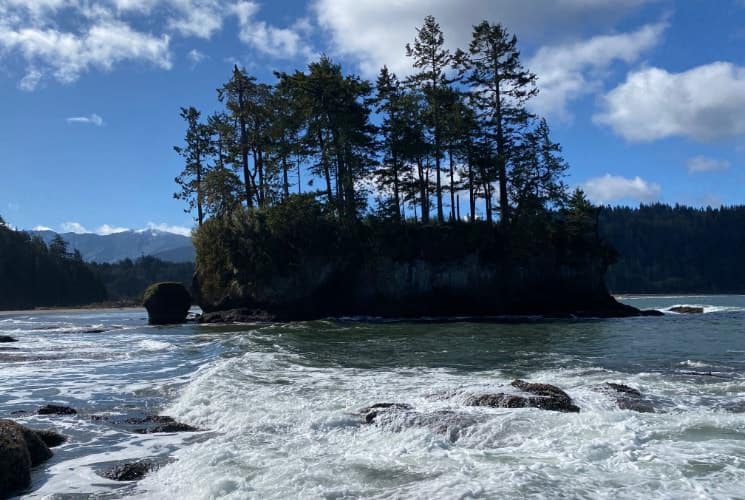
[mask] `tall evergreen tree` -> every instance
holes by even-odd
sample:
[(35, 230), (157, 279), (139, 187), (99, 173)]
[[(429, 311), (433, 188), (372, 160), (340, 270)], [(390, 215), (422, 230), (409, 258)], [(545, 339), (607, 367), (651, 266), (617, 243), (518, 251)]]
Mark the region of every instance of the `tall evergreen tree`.
[(427, 99), (428, 109), (427, 118), (430, 126), (433, 144), (433, 152), (435, 164), (437, 211), (438, 222), (442, 223), (444, 219), (441, 174), (442, 142), (443, 129), (441, 116), (447, 88), (450, 82), (446, 76), (446, 72), (453, 62), (453, 56), (444, 46), (444, 36), (439, 25), (433, 16), (429, 15), (425, 19), (421, 28), (417, 28), (417, 34), (413, 44), (407, 44), (406, 49), (407, 56), (412, 57), (414, 67), (421, 70), (409, 78), (409, 83), (421, 89)]
[(175, 179), (181, 190), (174, 194), (174, 198), (186, 200), (188, 204), (187, 212), (197, 208), (197, 220), (200, 227), (204, 221), (203, 198), (203, 190), (202, 181), (206, 171), (207, 159), (212, 152), (211, 135), (210, 128), (199, 121), (200, 113), (195, 107), (181, 108), (181, 116), (187, 123), (187, 129), (185, 137), (185, 146), (174, 146), (174, 150), (184, 158), (185, 162), (184, 170)]
[[(469, 87), (476, 107), (479, 111), (482, 129), (490, 141), (494, 143), (497, 179), (499, 186), (500, 221), (504, 228), (509, 224), (510, 214), (508, 179), (508, 170), (511, 160), (510, 153), (515, 142), (527, 124), (531, 116), (525, 108), (526, 101), (537, 94), (536, 76), (525, 69), (522, 65), (517, 47), (517, 38), (500, 25), (484, 21), (474, 27), (468, 53), (458, 52), (456, 56), (460, 70), (466, 77), (465, 82)], [(487, 210), (487, 217), (491, 222), (491, 210)]]

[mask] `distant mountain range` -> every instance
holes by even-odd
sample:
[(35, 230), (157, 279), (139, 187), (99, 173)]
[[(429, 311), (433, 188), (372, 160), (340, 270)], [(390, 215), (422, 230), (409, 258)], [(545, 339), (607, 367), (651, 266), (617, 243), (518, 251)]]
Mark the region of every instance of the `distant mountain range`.
[[(186, 262), (195, 260), (195, 250), (190, 238), (182, 235), (151, 229), (135, 231), (127, 231), (106, 235), (101, 235), (90, 233), (61, 233), (62, 238), (68, 243), (70, 251), (77, 249), (82, 255), (84, 260), (101, 263), (114, 262), (127, 258), (134, 259), (143, 256), (152, 256), (169, 262)], [(38, 235), (48, 244), (57, 233), (47, 230), (28, 232)]]

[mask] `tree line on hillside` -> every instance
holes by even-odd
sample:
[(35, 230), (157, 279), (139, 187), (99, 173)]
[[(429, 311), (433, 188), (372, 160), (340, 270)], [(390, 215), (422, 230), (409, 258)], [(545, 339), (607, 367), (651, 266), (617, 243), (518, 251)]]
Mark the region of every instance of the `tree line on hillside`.
[(190, 262), (179, 263), (167, 262), (145, 255), (135, 260), (125, 259), (119, 262), (102, 264), (85, 262), (78, 250), (69, 251), (67, 242), (57, 234), (48, 246), (39, 235), (32, 235), (27, 232), (12, 230), (0, 216), (0, 310), (25, 309), (37, 307), (69, 307), (102, 303), (106, 301), (139, 303), (145, 289), (155, 281), (179, 281), (190, 287), (195, 265)]
[(620, 256), (616, 264), (611, 267), (605, 280), (612, 292), (623, 293), (745, 293), (745, 267), (741, 264), (745, 252), (745, 206), (696, 208), (678, 205), (652, 204), (636, 208), (620, 207), (605, 207), (600, 214), (600, 232), (617, 250)]
[[(401, 79), (384, 65), (374, 83), (346, 72), (326, 55), (309, 64), (305, 71), (275, 72), (276, 82), (263, 83), (236, 66), (231, 77), (216, 93), (222, 109), (204, 118), (195, 107), (182, 108), (181, 115), (187, 124), (184, 143), (174, 149), (184, 158), (185, 168), (176, 179), (179, 189), (174, 197), (185, 200), (200, 227), (210, 218), (221, 218), (274, 206), (295, 195), (307, 193), (323, 204), (329, 216), (346, 223), (368, 215), (395, 222), (408, 220), (441, 224), (466, 219), (474, 222), (480, 213), (489, 225), (497, 218), (502, 232), (528, 218), (566, 207), (570, 197), (563, 180), (567, 167), (558, 144), (552, 141), (548, 123), (525, 107), (537, 93), (536, 76), (523, 66), (515, 37), (501, 25), (484, 21), (474, 27), (468, 49), (451, 51), (446, 48), (444, 35), (434, 17), (428, 15), (405, 50), (412, 63), (412, 75)], [(468, 208), (460, 214), (460, 196)]]

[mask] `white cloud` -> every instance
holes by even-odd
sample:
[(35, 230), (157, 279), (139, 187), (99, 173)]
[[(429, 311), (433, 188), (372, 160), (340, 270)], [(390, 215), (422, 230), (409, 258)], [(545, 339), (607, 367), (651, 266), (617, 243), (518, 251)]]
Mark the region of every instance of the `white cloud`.
[(206, 58), (206, 57), (203, 53), (196, 49), (191, 49), (187, 54), (187, 58), (192, 64), (193, 68)]
[(24, 91), (31, 92), (35, 90), (42, 76), (42, 72), (32, 68), (27, 71), (27, 73), (19, 82), (18, 87)]
[(88, 116), (82, 116), (70, 117), (65, 120), (69, 123), (92, 124), (99, 127), (103, 125), (103, 121), (102, 117), (94, 113)]
[(169, 35), (158, 37), (136, 31), (123, 22), (112, 20), (101, 20), (82, 33), (64, 32), (53, 28), (35, 27), (11, 27), (0, 23), (0, 52), (18, 52), (29, 65), (33, 68), (19, 85), (27, 89), (33, 88), (46, 71), (50, 71), (57, 80), (64, 83), (74, 82), (83, 73), (95, 68), (107, 71), (112, 69), (115, 64), (125, 61), (145, 61), (163, 69), (171, 69), (171, 58), (169, 50)]
[(70, 232), (80, 234), (89, 233), (89, 231), (81, 224), (77, 222), (65, 222), (60, 225), (61, 232), (66, 233)]
[(218, 0), (168, 0), (170, 7), (178, 12), (177, 16), (171, 18), (168, 22), (168, 27), (179, 32), (182, 36), (193, 36), (201, 38), (208, 39), (216, 32), (222, 28), (223, 20), (227, 10), (223, 2)]
[(631, 63), (637, 60), (641, 54), (656, 45), (660, 41), (666, 25), (661, 24), (647, 25), (634, 32), (611, 35), (596, 36), (589, 39), (567, 44), (541, 47), (534, 56), (528, 60), (527, 67), (538, 75), (539, 95), (531, 102), (531, 106), (542, 114), (555, 114), (562, 118), (568, 118), (567, 104), (569, 100), (599, 90), (604, 71), (615, 61)]
[(701, 155), (690, 158), (687, 162), (687, 167), (689, 174), (708, 172), (720, 172), (728, 170), (730, 167), (730, 162), (725, 160), (718, 160), (701, 156)]
[(425, 0), (412, 1), (390, 0), (314, 0), (313, 8), (320, 26), (330, 32), (332, 52), (354, 58), (359, 62), (361, 72), (368, 77), (374, 76), (384, 64), (400, 75), (410, 72), (410, 62), (405, 55), (405, 44), (412, 41), (415, 35), (415, 27), (421, 26), (424, 16), (432, 13), (440, 23), (445, 35), (446, 45), (452, 49), (458, 47), (466, 48), (471, 35), (473, 25), (484, 19), (497, 20), (519, 36), (532, 36), (547, 38), (571, 27), (606, 24), (602, 21), (613, 19), (648, 0), (502, 0), (498, 1), (478, 0)]
[(172, 233), (181, 235), (186, 236), (191, 236), (191, 229), (183, 226), (174, 225), (170, 225), (166, 223), (158, 223), (148, 222), (147, 226), (147, 230), (154, 230)]
[(103, 224), (96, 229), (96, 234), (103, 235), (107, 235), (129, 231), (129, 228), (112, 226), (108, 224)]
[(52, 231), (54, 230), (49, 227), (41, 225), (38, 225), (34, 227), (31, 229), (34, 231)]
[(632, 200), (644, 202), (654, 201), (658, 199), (661, 192), (661, 188), (658, 184), (649, 182), (637, 176), (633, 179), (607, 174), (603, 176), (589, 179), (581, 186), (591, 200), (597, 203), (607, 203), (622, 200)]
[(647, 68), (629, 73), (625, 81), (605, 95), (603, 101), (603, 110), (595, 116), (596, 122), (610, 126), (615, 133), (631, 141), (647, 142), (674, 136), (688, 137), (700, 141), (711, 141), (738, 136), (745, 134), (745, 69), (726, 62), (715, 62), (678, 73), (672, 73), (660, 68)]
[(308, 56), (311, 52), (307, 43), (301, 35), (301, 31), (307, 29), (307, 24), (298, 24), (296, 28), (280, 28), (269, 25), (265, 22), (256, 20), (255, 17), (260, 8), (259, 4), (253, 1), (244, 0), (233, 5), (231, 10), (238, 19), (239, 27), (239, 37), (241, 41), (265, 54), (279, 58), (291, 58), (299, 55)]

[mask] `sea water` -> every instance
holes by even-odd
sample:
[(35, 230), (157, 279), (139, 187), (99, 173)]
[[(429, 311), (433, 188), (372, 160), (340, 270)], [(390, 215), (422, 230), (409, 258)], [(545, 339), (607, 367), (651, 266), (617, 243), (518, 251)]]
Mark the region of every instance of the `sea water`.
[[(0, 317), (0, 334), (14, 336), (19, 342), (0, 345), (0, 418), (12, 418), (34, 428), (53, 428), (69, 437), (51, 459), (33, 470), (33, 485), (24, 498), (339, 498), (728, 498), (745, 496), (745, 296), (620, 297), (633, 306), (666, 310), (675, 304), (704, 306), (704, 314), (597, 320), (558, 320), (411, 322), (354, 319), (272, 324), (148, 327), (144, 310), (4, 313)], [(565, 390), (582, 410), (577, 414), (541, 410), (468, 407), (458, 395), (501, 392), (514, 378), (553, 384)], [(134, 434), (91, 415), (164, 414), (201, 429), (194, 433)], [(407, 403), (432, 424), (409, 425), (411, 418), (385, 425), (365, 424), (359, 408), (382, 402)], [(110, 465), (147, 458), (161, 465), (140, 482), (115, 482), (98, 475)], [(621, 409), (603, 387), (606, 382), (622, 383), (640, 390), (656, 412), (642, 413)], [(78, 416), (36, 416), (33, 411), (48, 402), (75, 407)]]

